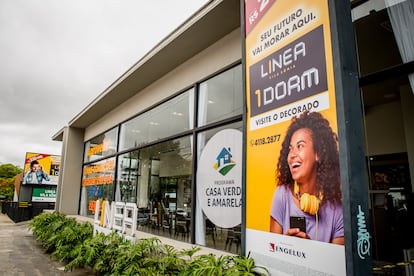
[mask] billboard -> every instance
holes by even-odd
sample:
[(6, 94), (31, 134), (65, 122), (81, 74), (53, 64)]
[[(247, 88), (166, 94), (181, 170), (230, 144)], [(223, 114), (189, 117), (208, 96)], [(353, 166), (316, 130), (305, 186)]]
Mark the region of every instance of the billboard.
[(32, 191), (32, 202), (56, 202), (56, 187), (51, 187), (47, 188), (41, 187), (34, 187)]
[(244, 1), (246, 98), (247, 109), (246, 121), (246, 252), (250, 252), (256, 262), (269, 268), (273, 275), (286, 274), (302, 275), (317, 274), (346, 275), (341, 180), (340, 176), (338, 130), (330, 22), (329, 17), (328, 1), (299, 1), (275, 0), (262, 1), (246, 0)]
[(23, 185), (29, 184), (46, 185), (58, 185), (59, 173), (61, 159), (59, 155), (53, 155), (41, 153), (36, 153), (28, 152), (26, 154), (24, 168), (24, 176), (22, 182)]

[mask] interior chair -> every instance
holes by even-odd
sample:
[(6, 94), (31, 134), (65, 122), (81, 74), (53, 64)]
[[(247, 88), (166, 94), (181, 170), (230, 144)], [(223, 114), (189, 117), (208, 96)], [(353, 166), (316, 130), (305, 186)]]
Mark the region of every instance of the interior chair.
[(236, 246), (236, 251), (237, 253), (241, 244), (241, 225), (238, 225), (238, 226), (228, 229), (227, 236), (224, 249), (225, 250), (231, 251), (232, 246), (233, 242)]

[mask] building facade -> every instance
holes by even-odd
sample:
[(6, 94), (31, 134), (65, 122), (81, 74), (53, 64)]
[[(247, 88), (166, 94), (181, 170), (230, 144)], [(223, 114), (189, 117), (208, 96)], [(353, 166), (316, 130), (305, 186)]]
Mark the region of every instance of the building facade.
[[(162, 41), (103, 92), (52, 138), (62, 142), (61, 166), (56, 205), (56, 210), (62, 213), (93, 217), (96, 200), (137, 203), (138, 211), (138, 230), (237, 254), (242, 252), (242, 224), (227, 228), (216, 225), (201, 211), (197, 196), (197, 170), (202, 152), (209, 140), (222, 130), (228, 129), (244, 131), (245, 102), (242, 60), (242, 35), (240, 0), (210, 1)], [(398, 19), (404, 18), (404, 11), (380, 1), (351, 1), (352, 14), (357, 53), (361, 96), (354, 103), (362, 106), (361, 118), (364, 128), (370, 210), (373, 259), (391, 263), (403, 261), (405, 250), (414, 246), (414, 241), (405, 236), (414, 205), (411, 201), (413, 186), (410, 175), (414, 175), (414, 110), (410, 107), (414, 105), (413, 50), (400, 45), (406, 40), (413, 42), (412, 32), (400, 31)]]

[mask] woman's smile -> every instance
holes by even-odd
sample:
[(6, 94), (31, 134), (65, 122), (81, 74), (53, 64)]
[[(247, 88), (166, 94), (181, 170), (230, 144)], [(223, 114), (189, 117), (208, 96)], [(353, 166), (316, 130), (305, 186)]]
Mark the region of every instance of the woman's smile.
[(290, 145), (290, 149), (288, 157), (288, 162), (292, 177), (296, 181), (304, 182), (316, 179), (316, 163), (318, 159), (317, 155), (314, 150), (312, 134), (312, 130), (305, 128), (298, 130), (294, 132), (291, 138)]

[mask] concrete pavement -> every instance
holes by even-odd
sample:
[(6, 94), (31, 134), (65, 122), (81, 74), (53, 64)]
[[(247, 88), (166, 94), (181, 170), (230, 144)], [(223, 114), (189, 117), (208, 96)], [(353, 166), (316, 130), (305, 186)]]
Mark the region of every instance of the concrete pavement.
[(5, 214), (0, 213), (0, 275), (5, 276), (61, 276), (66, 275), (70, 276), (91, 275), (95, 275), (90, 269), (80, 269), (64, 273), (64, 264), (51, 259), (49, 254), (46, 254), (40, 244), (35, 239), (28, 227), (28, 222), (23, 222), (15, 223)]

